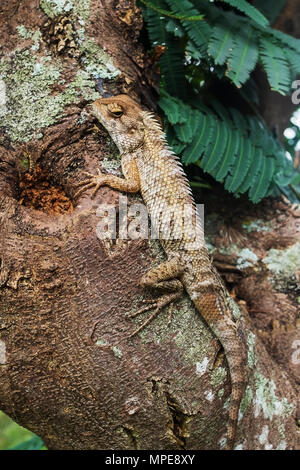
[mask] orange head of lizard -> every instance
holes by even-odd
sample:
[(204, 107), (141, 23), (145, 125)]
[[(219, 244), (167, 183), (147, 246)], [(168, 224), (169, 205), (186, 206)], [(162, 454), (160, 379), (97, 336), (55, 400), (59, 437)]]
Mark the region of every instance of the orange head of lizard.
[(144, 125), (142, 115), (142, 111), (138, 104), (126, 95), (119, 95), (114, 97), (98, 99), (92, 106), (93, 113), (109, 133), (119, 149), (121, 153), (128, 153), (133, 152), (143, 144), (144, 138)]

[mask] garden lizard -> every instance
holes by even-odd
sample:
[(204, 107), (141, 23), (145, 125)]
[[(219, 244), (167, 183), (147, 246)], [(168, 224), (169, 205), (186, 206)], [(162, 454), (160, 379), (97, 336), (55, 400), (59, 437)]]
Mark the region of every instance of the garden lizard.
[[(167, 260), (143, 275), (140, 282), (141, 286), (161, 290), (162, 295), (155, 301), (136, 312), (132, 316), (154, 308), (152, 315), (134, 333), (138, 332), (155, 317), (162, 308), (180, 297), (184, 290), (188, 293), (197, 309), (221, 343), (224, 349), (229, 367), (231, 380), (231, 393), (226, 448), (232, 450), (235, 440), (240, 402), (246, 386), (245, 357), (245, 346), (237, 331), (226, 296), (226, 291), (220, 278), (212, 266), (204, 239), (202, 224), (197, 213), (189, 185), (178, 158), (167, 145), (165, 135), (159, 123), (152, 114), (143, 109), (125, 94), (113, 97), (99, 99), (92, 105), (93, 113), (110, 134), (121, 154), (121, 161), (124, 178), (102, 173), (98, 169), (98, 174), (94, 175), (85, 172), (88, 178), (81, 182), (76, 197), (87, 189), (94, 187), (92, 198), (101, 186), (105, 185), (123, 192), (130, 193), (140, 192), (147, 208), (148, 213), (157, 230), (161, 244), (167, 256)], [(186, 223), (182, 215), (186, 209), (191, 223)], [(170, 207), (174, 216), (170, 222)]]

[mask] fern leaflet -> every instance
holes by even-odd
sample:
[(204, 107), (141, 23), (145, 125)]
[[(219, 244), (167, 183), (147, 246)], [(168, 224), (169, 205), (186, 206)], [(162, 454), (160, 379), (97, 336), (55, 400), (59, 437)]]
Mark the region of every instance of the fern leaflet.
[(258, 10), (253, 6), (250, 4), (245, 0), (219, 0), (230, 5), (234, 7), (245, 14), (254, 21), (263, 27), (268, 26), (269, 23), (266, 17)]
[(175, 96), (181, 96), (183, 99), (186, 95), (186, 85), (183, 52), (179, 46), (179, 40), (177, 39), (171, 34), (166, 31), (166, 22), (164, 17), (161, 17), (154, 11), (146, 9), (145, 18), (149, 28), (149, 35), (151, 40), (154, 45), (165, 45), (165, 50), (159, 61), (164, 82), (167, 83), (168, 89), (171, 94)]
[[(194, 22), (188, 21), (183, 19), (181, 22), (184, 28), (187, 32), (189, 36), (198, 47), (199, 47), (200, 53), (206, 52), (208, 44), (211, 29), (206, 21)], [(176, 14), (181, 15), (185, 12), (188, 12), (189, 15), (198, 15), (199, 13), (188, 0), (166, 0), (169, 6)]]
[(247, 81), (258, 60), (258, 48), (254, 29), (249, 25), (245, 28), (240, 28), (234, 38), (234, 46), (232, 49), (228, 62), (228, 75), (229, 77), (237, 87), (241, 87), (242, 84)]
[(171, 12), (161, 8), (146, 0), (140, 0), (140, 2), (157, 13), (158, 13), (165, 16), (176, 19), (188, 21), (199, 21), (203, 19), (203, 15), (186, 16), (184, 15), (177, 15)]
[(234, 45), (234, 38), (233, 33), (234, 27), (234, 23), (229, 24), (227, 21), (224, 21), (214, 26), (208, 48), (208, 53), (213, 57), (215, 64), (223, 65), (224, 64)]
[(267, 36), (260, 38), (261, 60), (263, 64), (268, 77), (269, 82), (272, 90), (276, 91), (284, 95), (290, 91), (291, 83), (291, 75), (289, 66), (284, 50), (271, 38)]
[(269, 157), (265, 157), (267, 158), (263, 158), (262, 164), (260, 169), (260, 173), (258, 175), (258, 179), (257, 184), (252, 186), (249, 191), (249, 196), (251, 200), (255, 203), (259, 202), (267, 193), (274, 173), (275, 166), (274, 159)]

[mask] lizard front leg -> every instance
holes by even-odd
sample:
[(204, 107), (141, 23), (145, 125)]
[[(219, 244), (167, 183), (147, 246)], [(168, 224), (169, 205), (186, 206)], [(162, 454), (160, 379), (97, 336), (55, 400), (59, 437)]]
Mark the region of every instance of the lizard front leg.
[(98, 174), (94, 175), (90, 173), (82, 172), (89, 177), (85, 180), (78, 184), (79, 190), (75, 193), (74, 198), (76, 198), (88, 189), (95, 187), (92, 193), (92, 198), (95, 196), (100, 187), (105, 185), (123, 192), (130, 193), (135, 193), (140, 191), (140, 181), (138, 169), (135, 159), (132, 154), (127, 154), (122, 156), (122, 171), (125, 178), (121, 178), (114, 175), (108, 174), (103, 174), (98, 168)]
[(131, 334), (131, 338), (138, 333), (156, 317), (161, 310), (163, 308), (167, 305), (172, 303), (181, 297), (183, 292), (183, 286), (181, 282), (178, 278), (183, 272), (183, 267), (178, 258), (174, 258), (163, 263), (144, 274), (140, 281), (140, 285), (145, 288), (149, 288), (158, 289), (164, 292), (157, 300), (148, 301), (144, 301), (151, 304), (146, 306), (129, 316), (130, 318), (134, 318), (138, 315), (147, 311), (155, 309), (148, 319), (137, 329)]

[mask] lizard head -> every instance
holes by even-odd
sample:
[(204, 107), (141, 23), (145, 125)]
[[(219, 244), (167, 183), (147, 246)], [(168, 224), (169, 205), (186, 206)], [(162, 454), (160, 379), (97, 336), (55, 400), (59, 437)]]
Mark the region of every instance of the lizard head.
[(122, 154), (133, 152), (142, 145), (144, 138), (144, 125), (140, 107), (132, 99), (125, 95), (119, 95), (114, 97), (98, 99), (92, 106), (93, 113), (99, 121), (107, 130)]

